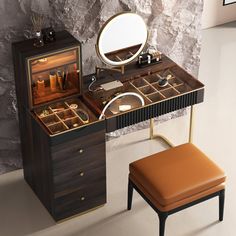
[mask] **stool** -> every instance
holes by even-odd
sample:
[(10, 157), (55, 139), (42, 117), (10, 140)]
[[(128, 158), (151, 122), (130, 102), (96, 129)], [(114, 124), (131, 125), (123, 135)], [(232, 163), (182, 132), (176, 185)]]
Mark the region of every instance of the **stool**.
[(128, 195), (128, 210), (131, 210), (132, 202), (133, 189), (135, 189), (157, 213), (159, 217), (160, 226), (159, 227), (159, 236), (164, 236), (165, 226), (165, 222), (168, 216), (182, 210), (217, 196), (219, 196), (219, 220), (223, 221), (225, 184), (224, 183), (226, 178), (224, 172), (202, 152), (197, 147), (190, 143), (187, 143), (136, 161), (130, 164), (129, 168)]

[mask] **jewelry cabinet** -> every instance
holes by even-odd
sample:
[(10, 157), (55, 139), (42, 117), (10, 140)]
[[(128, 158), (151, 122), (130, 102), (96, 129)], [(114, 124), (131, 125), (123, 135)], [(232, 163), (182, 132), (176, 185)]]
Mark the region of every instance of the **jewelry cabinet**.
[(16, 90), (18, 105), (18, 111), (21, 141), (24, 174), (24, 178), (47, 209), (55, 220), (57, 221), (102, 205), (106, 203), (106, 171), (105, 148), (105, 120), (98, 120), (98, 115), (82, 97), (81, 47), (80, 41), (78, 41), (66, 31), (57, 32), (57, 41), (40, 48), (33, 47), (33, 40), (27, 40), (12, 44), (14, 61)]

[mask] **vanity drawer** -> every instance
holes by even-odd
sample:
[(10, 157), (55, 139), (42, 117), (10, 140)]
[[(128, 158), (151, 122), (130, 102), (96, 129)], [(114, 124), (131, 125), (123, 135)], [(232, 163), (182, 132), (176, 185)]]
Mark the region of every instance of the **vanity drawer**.
[(94, 184), (98, 181), (105, 181), (106, 179), (106, 169), (105, 162), (103, 161), (95, 165), (92, 165), (88, 167), (83, 167), (76, 169), (69, 171), (71, 172), (64, 173), (60, 175), (54, 176), (53, 180), (54, 182), (54, 197), (56, 198), (69, 194), (78, 190), (78, 189), (82, 189), (92, 184)]
[(70, 216), (76, 214), (81, 213), (88, 210), (102, 205), (106, 203), (106, 182), (107, 181), (103, 180), (101, 181), (97, 181), (92, 184), (86, 186), (88, 187), (80, 189), (79, 190), (70, 194), (64, 195), (66, 196), (59, 197), (54, 200), (54, 214), (56, 219), (59, 220)]
[(52, 167), (53, 171), (53, 176), (56, 176), (65, 174), (72, 171), (78, 171), (82, 169), (88, 169), (93, 166), (99, 165), (100, 163), (104, 163), (105, 166), (105, 140), (101, 143), (93, 146), (83, 148), (83, 153), (77, 152), (74, 154), (67, 154), (61, 159), (55, 159), (54, 158)]
[(66, 142), (56, 145), (52, 146), (51, 149), (52, 158), (53, 162), (58, 162), (67, 160), (69, 157), (86, 155), (87, 149), (91, 148), (93, 146), (98, 144), (105, 143), (105, 126), (104, 129), (100, 131), (90, 133), (85, 136), (81, 137), (80, 136)]
[(147, 120), (151, 118), (157, 117), (168, 113), (174, 111), (190, 106), (197, 104), (203, 101), (204, 95), (204, 88), (184, 94), (176, 96), (170, 99), (163, 100), (162, 102), (158, 102), (148, 105), (141, 107), (138, 109), (123, 113), (120, 114), (107, 119), (106, 122), (106, 132), (112, 132), (116, 130)]
[[(53, 210), (53, 215), (56, 220), (60, 220), (104, 204), (106, 203), (106, 169), (105, 136), (105, 122), (99, 123), (100, 122), (84, 129), (78, 130), (69, 134), (68, 133), (59, 135), (60, 137), (51, 147), (51, 160), (52, 180), (53, 188), (52, 192)], [(63, 135), (66, 135), (66, 137), (63, 142)]]

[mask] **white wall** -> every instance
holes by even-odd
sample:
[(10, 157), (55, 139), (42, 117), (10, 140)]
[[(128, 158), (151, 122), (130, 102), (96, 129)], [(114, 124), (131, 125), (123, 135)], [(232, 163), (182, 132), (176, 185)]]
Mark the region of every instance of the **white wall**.
[(204, 7), (202, 19), (202, 27), (203, 29), (211, 27), (229, 22), (234, 21), (236, 21), (236, 3), (231, 5), (223, 6), (223, 0), (205, 0), (204, 3)]

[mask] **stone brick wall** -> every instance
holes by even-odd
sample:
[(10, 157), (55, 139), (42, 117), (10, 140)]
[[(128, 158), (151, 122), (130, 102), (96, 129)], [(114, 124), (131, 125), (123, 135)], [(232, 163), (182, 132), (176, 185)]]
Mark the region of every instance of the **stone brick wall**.
[[(99, 29), (108, 18), (116, 13), (130, 10), (139, 14), (145, 19), (150, 32), (149, 44), (155, 46), (185, 68), (196, 77), (198, 73), (200, 49), (201, 45), (200, 27), (201, 17), (203, 6), (203, 0), (137, 0), (29, 0), (0, 0), (0, 20), (1, 24), (0, 29), (0, 174), (16, 169), (21, 167), (20, 143), (17, 119), (17, 104), (15, 96), (14, 83), (14, 78), (11, 53), (11, 42), (20, 40), (30, 37), (31, 31), (30, 17), (33, 12), (39, 12), (45, 15), (46, 21), (46, 26), (51, 25), (57, 30), (66, 29), (70, 32), (83, 43), (83, 67), (84, 75), (93, 72), (95, 64), (99, 63), (96, 55), (94, 46)], [(146, 127), (146, 122), (116, 132), (110, 135), (116, 136), (139, 129)], [(184, 113), (181, 111), (164, 117), (166, 119)]]

